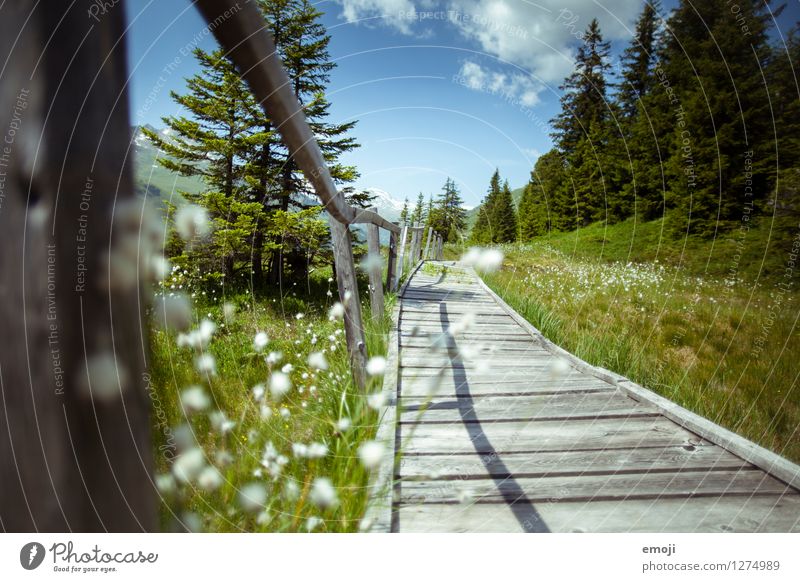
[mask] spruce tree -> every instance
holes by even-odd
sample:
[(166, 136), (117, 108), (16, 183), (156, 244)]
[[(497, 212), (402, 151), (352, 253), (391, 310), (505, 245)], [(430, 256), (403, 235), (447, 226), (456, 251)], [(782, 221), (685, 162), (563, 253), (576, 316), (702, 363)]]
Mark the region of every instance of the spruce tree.
[(400, 214), (400, 224), (403, 226), (407, 226), (409, 223), (409, 214), (408, 197), (405, 197), (404, 204)]
[(550, 229), (550, 221), (548, 205), (548, 198), (545, 190), (540, 181), (534, 177), (535, 171), (531, 175), (531, 180), (525, 187), (519, 206), (519, 241), (528, 242), (539, 236), (545, 235)]
[[(672, 224), (677, 231), (710, 236), (742, 219), (743, 214), (763, 206), (763, 198), (774, 179), (775, 147), (768, 137), (772, 134), (770, 104), (762, 75), (770, 54), (767, 39), (770, 12), (762, 1), (748, 0), (737, 3), (738, 14), (733, 16), (728, 0), (708, 0), (702, 3), (691, 3), (686, 0), (679, 3), (668, 22), (669, 31), (661, 57), (665, 77), (673, 91), (668, 96), (664, 87), (658, 90), (669, 101), (668, 108), (660, 113), (671, 118), (674, 142), (666, 168), (669, 196), (666, 203), (677, 208)], [(742, 30), (742, 22), (746, 23), (747, 31)]]
[(562, 154), (568, 155), (575, 151), (579, 142), (586, 137), (592, 124), (600, 124), (607, 119), (606, 88), (605, 75), (608, 67), (609, 44), (603, 40), (597, 20), (593, 18), (583, 36), (583, 41), (577, 51), (575, 69), (560, 88), (563, 92), (561, 99), (561, 111), (552, 122), (554, 129), (553, 137)]
[(425, 214), (425, 202), (424, 195), (420, 192), (418, 195), (417, 201), (413, 211), (411, 215), (411, 224), (415, 227), (419, 227), (423, 225), (427, 219), (427, 217)]
[(494, 243), (507, 243), (514, 242), (517, 237), (517, 222), (516, 211), (508, 181), (505, 181), (502, 187), (492, 210), (493, 218), (492, 222), (494, 226), (492, 241)]
[(501, 193), (501, 177), (497, 168), (490, 180), (489, 190), (477, 210), (477, 214), (476, 221), (471, 233), (471, 242), (479, 245), (483, 245), (492, 243), (494, 238), (494, 210), (495, 204)]
[(660, 3), (656, 0), (645, 2), (643, 10), (637, 22), (634, 37), (630, 45), (624, 52), (622, 56), (622, 66), (621, 81), (618, 85), (616, 99), (624, 119), (631, 120), (637, 115), (639, 100), (645, 97), (651, 90), (655, 82), (652, 66), (655, 59), (656, 38), (659, 17)]
[(437, 198), (433, 216), (430, 222), (431, 227), (442, 236), (445, 242), (458, 242), (466, 227), (466, 211), (463, 207), (463, 201), (460, 196), (460, 193), (454, 181), (448, 178), (442, 190), (442, 193)]

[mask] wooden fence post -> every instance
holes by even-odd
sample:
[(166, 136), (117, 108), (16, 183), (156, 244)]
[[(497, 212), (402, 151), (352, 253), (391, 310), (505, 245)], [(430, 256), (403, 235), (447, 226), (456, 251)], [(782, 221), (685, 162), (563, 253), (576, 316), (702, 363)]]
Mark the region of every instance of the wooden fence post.
[(382, 261), (380, 253), (379, 226), (372, 224), (366, 224), (367, 232), (368, 254), (367, 262), (369, 274), (371, 310), (372, 316), (375, 321), (378, 321), (385, 315), (382, 278)]
[(400, 246), (397, 263), (397, 273), (394, 280), (394, 284), (391, 290), (395, 292), (403, 275), (405, 270), (406, 250), (407, 247), (406, 242), (408, 230), (408, 226), (407, 225), (402, 228)]
[(348, 227), (337, 221), (333, 216), (329, 215), (329, 222), (333, 244), (337, 284), (339, 295), (345, 311), (344, 322), (346, 339), (354, 380), (358, 388), (363, 390), (366, 386), (366, 367), (367, 357), (366, 344), (352, 248), (352, 238)]
[(431, 246), (433, 236), (433, 232), (432, 226), (428, 228), (426, 243), (422, 259), (426, 259), (426, 260), (430, 258), (429, 253)]
[(410, 269), (414, 266), (418, 260), (419, 249), (420, 245), (420, 236), (421, 228), (415, 227), (412, 231), (411, 245), (410, 260)]
[(142, 201), (135, 196), (129, 150), (131, 137), (128, 104), (124, 6), (115, 7), (95, 23), (83, 9), (60, 10), (52, 3), (31, 4), (16, 2), (5, 5), (0, 23), (0, 53), (8, 58), (0, 91), (0, 129), (5, 140), (2, 209), (0, 213), (0, 274), (4, 287), (0, 310), (0, 389), (3, 411), (0, 415), (0, 522), (4, 531), (94, 532), (149, 531), (158, 528), (149, 414), (153, 389), (146, 373), (148, 334), (141, 318), (148, 299), (140, 294), (150, 283), (139, 283), (137, 257), (129, 255), (131, 244), (151, 245), (152, 223), (142, 224)]
[(397, 250), (397, 234), (393, 232), (390, 232), (387, 264), (386, 292), (392, 292), (394, 285), (396, 274)]

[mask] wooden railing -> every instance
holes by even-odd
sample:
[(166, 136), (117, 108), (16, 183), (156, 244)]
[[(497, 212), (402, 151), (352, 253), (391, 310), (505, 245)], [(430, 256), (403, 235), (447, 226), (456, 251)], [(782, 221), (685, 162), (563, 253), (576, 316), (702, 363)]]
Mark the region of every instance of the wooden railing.
[[(402, 277), (406, 264), (412, 264), (423, 258), (437, 257), (441, 254), (442, 238), (429, 228), (424, 253), (421, 246), (424, 228), (402, 228), (380, 216), (375, 211), (350, 207), (336, 187), (314, 134), (311, 129), (278, 54), (271, 34), (264, 24), (264, 19), (255, 3), (235, 4), (230, 0), (198, 0), (197, 5), (207, 22), (219, 23), (213, 30), (215, 36), (250, 87), (267, 115), (280, 133), (294, 160), (314, 189), (328, 213), (333, 247), (338, 292), (345, 309), (345, 333), (355, 382), (362, 389), (366, 384), (367, 351), (349, 225), (366, 224), (368, 240), (371, 308), (374, 319), (384, 315), (384, 292), (381, 263), (376, 258), (380, 256), (379, 228), (390, 232), (386, 290), (393, 291)], [(409, 229), (412, 233), (411, 250), (406, 262), (404, 250)], [(396, 255), (398, 234), (400, 238), (400, 261)]]

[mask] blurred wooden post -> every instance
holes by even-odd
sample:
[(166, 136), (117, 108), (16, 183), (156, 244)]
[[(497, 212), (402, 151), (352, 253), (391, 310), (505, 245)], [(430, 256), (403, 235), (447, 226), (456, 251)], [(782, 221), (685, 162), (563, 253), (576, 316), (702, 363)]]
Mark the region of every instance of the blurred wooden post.
[(411, 243), (410, 262), (410, 269), (414, 266), (418, 260), (419, 249), (420, 245), (420, 236), (421, 228), (415, 227), (412, 231)]
[(428, 227), (427, 236), (424, 253), (422, 258), (426, 260), (430, 258), (429, 253), (431, 246), (433, 235), (433, 231), (432, 227)]
[(386, 291), (390, 293), (393, 291), (396, 274), (397, 250), (397, 234), (393, 232), (390, 232), (389, 244), (388, 251), (387, 268)]
[(382, 260), (380, 252), (380, 248), (379, 229), (377, 225), (371, 224), (366, 224), (367, 232), (368, 254), (367, 262), (369, 274), (370, 286), (370, 296), (372, 317), (375, 321), (379, 321), (383, 316), (385, 312), (384, 307), (383, 286), (382, 281)]
[(80, 1), (67, 10), (54, 3), (6, 2), (0, 20), (0, 52), (7, 59), (0, 90), (0, 131), (3, 135), (3, 188), (0, 204), (0, 277), (3, 289), (0, 304), (0, 388), (3, 410), (0, 414), (0, 528), (10, 532), (116, 532), (155, 531), (158, 524), (149, 418), (151, 387), (146, 372), (148, 336), (142, 317), (147, 300), (141, 294), (151, 286), (138, 280), (139, 264), (127, 254), (131, 247), (149, 248), (152, 224), (142, 225), (142, 201), (135, 197), (129, 153), (131, 137), (127, 90), (128, 77), (125, 44), (125, 6), (120, 3), (97, 20), (86, 16), (90, 1)]
[(394, 284), (391, 290), (395, 292), (403, 275), (405, 270), (406, 250), (407, 247), (406, 242), (408, 231), (408, 227), (406, 224), (402, 230), (397, 265), (397, 273), (394, 280)]
[(348, 228), (329, 215), (329, 222), (333, 244), (337, 286), (345, 311), (344, 319), (345, 333), (354, 381), (359, 389), (364, 389), (366, 385), (366, 367), (367, 357), (366, 344), (353, 255), (351, 234)]
[(438, 260), (443, 260), (443, 243), (444, 245), (443, 237), (440, 235), (438, 239), (438, 249), (437, 256)]

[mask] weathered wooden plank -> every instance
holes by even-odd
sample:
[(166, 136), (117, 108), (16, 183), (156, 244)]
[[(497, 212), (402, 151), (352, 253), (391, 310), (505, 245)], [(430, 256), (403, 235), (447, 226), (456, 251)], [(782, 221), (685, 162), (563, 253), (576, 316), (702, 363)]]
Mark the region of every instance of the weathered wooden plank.
[(380, 249), (379, 230), (378, 226), (371, 224), (366, 224), (369, 259), (370, 298), (372, 318), (377, 321), (383, 318), (385, 313), (383, 292), (381, 258)]
[(432, 394), (441, 397), (475, 397), (507, 395), (516, 396), (567, 393), (578, 393), (604, 391), (615, 391), (614, 387), (599, 381), (592, 382), (591, 379), (580, 379), (573, 382), (531, 382), (530, 380), (516, 379), (506, 381), (484, 382), (456, 382), (444, 380), (436, 380), (437, 376), (417, 377), (404, 377), (402, 377), (401, 397), (426, 397)]
[(391, 231), (389, 238), (387, 265), (386, 291), (391, 294), (395, 287), (396, 275), (397, 249), (397, 234)]
[(692, 433), (663, 418), (637, 418), (625, 420), (592, 420), (485, 423), (473, 426), (460, 423), (445, 425), (403, 425), (400, 430), (403, 454), (476, 452), (482, 454), (529, 451), (578, 450), (624, 448), (647, 446), (701, 446), (705, 441)]
[(506, 504), (425, 504), (399, 507), (397, 524), (402, 532), (523, 532), (543, 523), (547, 530), (555, 533), (586, 532), (590, 533), (613, 532), (641, 533), (646, 532), (693, 533), (754, 532), (800, 532), (800, 495), (732, 497), (715, 497), (680, 499), (636, 500), (597, 502), (575, 502), (537, 503), (531, 518), (540, 520), (539, 524), (527, 523)]
[(560, 501), (608, 501), (633, 499), (684, 498), (707, 496), (751, 496), (755, 493), (767, 495), (780, 495), (792, 491), (787, 485), (759, 470), (624, 474), (519, 478), (501, 480), (485, 479), (462, 481), (404, 481), (401, 488), (400, 503), (458, 503), (466, 491), (475, 503), (504, 503), (512, 495), (519, 495), (514, 501), (534, 503)]
[(609, 393), (562, 394), (541, 396), (491, 396), (474, 400), (436, 397), (429, 401), (421, 398), (413, 399), (404, 399), (400, 422), (405, 423), (473, 422), (479, 418), (481, 422), (507, 419), (530, 420), (578, 418), (596, 418), (612, 416), (618, 417), (640, 414), (657, 414), (657, 409), (649, 405), (639, 403), (620, 392), (616, 391)]
[(572, 475), (578, 477), (591, 474), (662, 472), (675, 472), (683, 470), (734, 470), (751, 467), (749, 463), (717, 446), (700, 446), (696, 447), (673, 446), (663, 447), (567, 452), (507, 453), (500, 455), (455, 454), (425, 455), (406, 455), (401, 458), (397, 474), (405, 480), (467, 479), (514, 476), (518, 477), (561, 476)]

